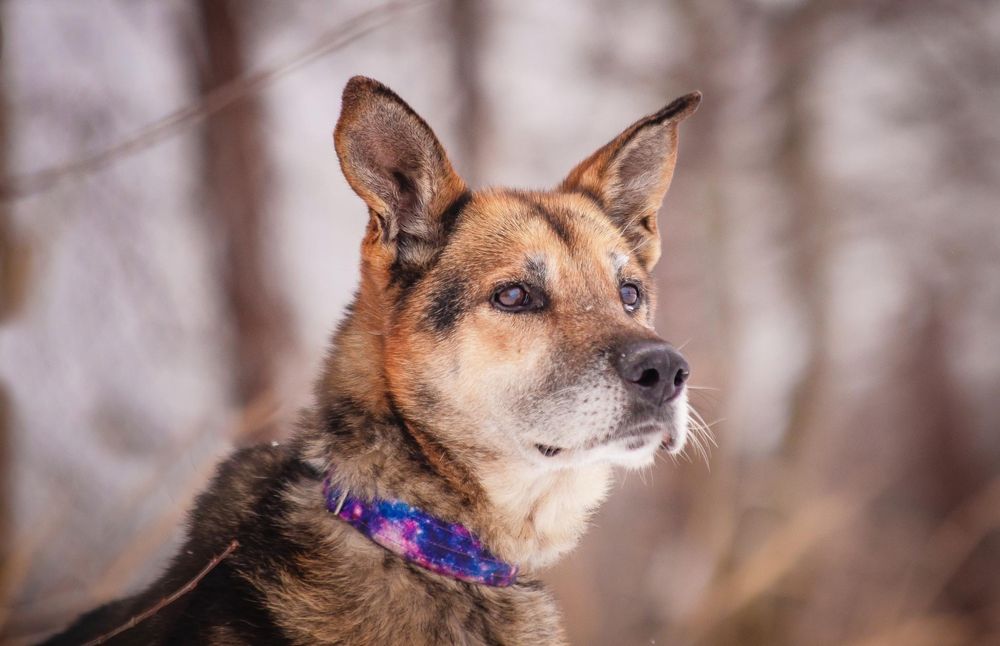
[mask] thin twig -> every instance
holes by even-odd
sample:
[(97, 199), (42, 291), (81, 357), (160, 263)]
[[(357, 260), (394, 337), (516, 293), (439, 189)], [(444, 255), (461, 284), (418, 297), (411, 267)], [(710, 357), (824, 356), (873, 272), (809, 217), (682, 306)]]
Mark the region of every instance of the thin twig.
[(425, 0), (413, 2), (391, 2), (363, 12), (326, 32), (309, 47), (273, 67), (240, 77), (205, 94), (198, 100), (164, 117), (107, 148), (71, 161), (33, 172), (2, 178), (0, 182), (0, 201), (13, 201), (48, 189), (67, 177), (88, 173), (104, 167), (118, 159), (144, 150), (196, 123), (261, 90), (293, 71), (325, 55), (349, 44), (391, 21), (399, 13), (427, 4)]
[(129, 621), (108, 632), (103, 634), (92, 640), (85, 643), (84, 646), (96, 646), (104, 643), (139, 624), (174, 602), (184, 595), (192, 591), (199, 583), (208, 574), (239, 547), (238, 539), (233, 539), (224, 551), (215, 557), (194, 577), (181, 588), (164, 598), (148, 609), (141, 613), (132, 617)]

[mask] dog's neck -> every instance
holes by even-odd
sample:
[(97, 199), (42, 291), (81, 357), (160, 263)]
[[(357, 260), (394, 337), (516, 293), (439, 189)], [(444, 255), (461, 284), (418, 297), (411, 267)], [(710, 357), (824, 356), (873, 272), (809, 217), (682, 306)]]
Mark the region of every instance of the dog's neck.
[(590, 514), (604, 498), (610, 478), (610, 468), (602, 465), (539, 472), (529, 467), (486, 460), (475, 471), (442, 447), (428, 442), (406, 422), (392, 415), (381, 417), (368, 414), (354, 402), (334, 399), (316, 410), (303, 452), (315, 468), (333, 473), (337, 484), (366, 499), (402, 500), (445, 521), (461, 523), (474, 532), (495, 555), (528, 571), (548, 565), (573, 548), (582, 534)]
[(371, 498), (402, 500), (446, 521), (460, 523), (472, 530), (495, 555), (529, 570), (549, 565), (575, 545), (584, 530), (589, 515), (604, 498), (610, 478), (610, 467), (603, 465), (542, 471), (523, 463), (483, 456), (471, 460), (437, 441), (433, 433), (408, 421), (394, 407), (381, 368), (383, 341), (380, 322), (371, 319), (383, 314), (359, 298), (339, 329), (322, 378), (317, 385), (317, 403), (304, 437), (303, 454), (316, 468), (336, 473), (337, 485), (349, 488), (354, 494)]
[(568, 468), (541, 473), (527, 466), (517, 467), (499, 463), (486, 463), (480, 476), (484, 488), (489, 494), (491, 505), (494, 549), (507, 558), (526, 564), (530, 567), (542, 567), (552, 563), (575, 546), (586, 527), (587, 520), (605, 496), (610, 482), (611, 468), (606, 465), (591, 465), (586, 467)]

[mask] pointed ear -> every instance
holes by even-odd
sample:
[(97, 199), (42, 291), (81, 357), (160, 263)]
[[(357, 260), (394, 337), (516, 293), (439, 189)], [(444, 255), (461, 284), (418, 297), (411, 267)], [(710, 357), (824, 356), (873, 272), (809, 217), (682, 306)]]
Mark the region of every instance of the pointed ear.
[(468, 190), (464, 182), (454, 171), (443, 148), (426, 122), (389, 88), (375, 80), (356, 75), (348, 83), (343, 91), (342, 111), (334, 133), (335, 146), (344, 175), (353, 189), (367, 204), (384, 243), (397, 246), (397, 260), (406, 262), (420, 258), (401, 258), (404, 255), (426, 256), (447, 237), (447, 223), (443, 216), (459, 199), (467, 199)]
[(677, 154), (677, 125), (695, 111), (701, 100), (701, 93), (695, 92), (677, 99), (659, 111), (640, 120), (574, 168), (560, 186), (560, 190), (584, 193), (597, 201), (636, 249), (636, 254), (647, 268), (652, 268), (659, 257), (660, 249), (656, 217), (672, 178)]

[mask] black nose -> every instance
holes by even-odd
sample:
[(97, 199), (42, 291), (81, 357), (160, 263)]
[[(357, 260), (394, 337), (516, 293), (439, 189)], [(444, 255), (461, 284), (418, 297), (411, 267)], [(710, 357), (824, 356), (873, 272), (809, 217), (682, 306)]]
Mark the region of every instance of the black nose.
[(662, 341), (640, 340), (624, 343), (618, 347), (612, 359), (614, 366), (629, 388), (639, 396), (655, 404), (659, 404), (671, 400), (679, 394), (689, 375), (689, 366), (685, 359), (667, 343)]

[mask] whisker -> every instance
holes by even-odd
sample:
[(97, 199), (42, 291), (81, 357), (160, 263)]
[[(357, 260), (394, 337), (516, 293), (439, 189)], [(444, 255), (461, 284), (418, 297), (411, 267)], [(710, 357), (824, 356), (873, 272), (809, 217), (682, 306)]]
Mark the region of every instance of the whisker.
[(699, 418), (705, 430), (708, 434), (714, 438), (714, 433), (712, 433), (711, 429), (720, 424), (726, 421), (725, 418), (720, 418), (710, 423), (706, 422), (699, 412)]
[(690, 440), (695, 452), (699, 454), (705, 463), (706, 467), (710, 470), (709, 450), (708, 445), (718, 447), (710, 428), (705, 422), (703, 418), (697, 410), (693, 407), (689, 407), (689, 426), (691, 430), (690, 436)]
[(630, 256), (635, 253), (641, 249), (641, 248), (650, 243), (655, 239), (653, 238), (646, 238), (639, 243), (628, 252)]
[(695, 454), (702, 458), (707, 463), (708, 458), (701, 437), (701, 427), (696, 423), (691, 434), (690, 433), (689, 441), (693, 447)]
[(688, 407), (693, 419), (696, 418), (702, 431), (704, 438), (714, 446), (717, 448), (718, 446), (711, 428), (724, 420), (718, 420), (710, 424), (707, 423), (699, 412), (693, 407)]
[(620, 236), (625, 237), (627, 230), (633, 226), (638, 220), (638, 219), (644, 215), (640, 210), (628, 220), (623, 226), (619, 227), (618, 232)]

